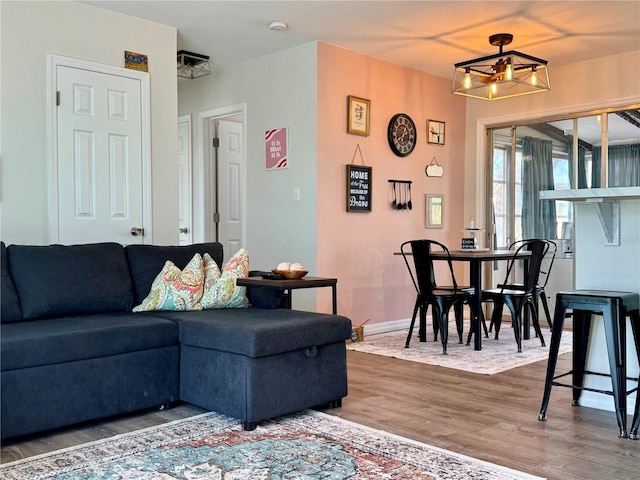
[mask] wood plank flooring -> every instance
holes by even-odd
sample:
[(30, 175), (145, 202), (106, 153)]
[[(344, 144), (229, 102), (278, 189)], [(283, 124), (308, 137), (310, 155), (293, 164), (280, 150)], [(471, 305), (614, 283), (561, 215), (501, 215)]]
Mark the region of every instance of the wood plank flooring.
[[(546, 423), (537, 420), (546, 368), (546, 360), (491, 376), (480, 375), (358, 352), (348, 351), (349, 394), (338, 409), (323, 409), (326, 413), (466, 455), (554, 480), (629, 480), (638, 478), (640, 463), (640, 442), (618, 438), (614, 413), (583, 407), (572, 407), (570, 389), (558, 387), (553, 388)], [(3, 463), (76, 445), (202, 413), (202, 409), (189, 405), (180, 405), (169, 410), (144, 412), (7, 442), (2, 446), (0, 459)], [(568, 370), (570, 366), (570, 355), (562, 355), (558, 363), (558, 372)]]

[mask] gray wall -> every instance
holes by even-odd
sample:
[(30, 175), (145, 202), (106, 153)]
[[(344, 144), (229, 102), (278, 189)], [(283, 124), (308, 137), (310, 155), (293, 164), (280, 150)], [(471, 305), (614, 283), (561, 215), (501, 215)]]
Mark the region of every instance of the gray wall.
[[(247, 187), (245, 209), (246, 227), (246, 246), (249, 252), (252, 269), (269, 270), (282, 261), (300, 262), (313, 273), (316, 267), (317, 155), (317, 49), (315, 41), (279, 53), (252, 60), (225, 70), (214, 67), (213, 75), (192, 80), (180, 81), (178, 86), (179, 115), (191, 114), (193, 127), (194, 174), (195, 199), (203, 198), (203, 192), (199, 191), (200, 176), (201, 126), (199, 116), (201, 112), (241, 104), (246, 105)], [(266, 171), (265, 166), (264, 131), (277, 127), (289, 127), (288, 168), (277, 171)], [(294, 296), (299, 308), (316, 297), (311, 292), (297, 291)], [(300, 187), (301, 197), (299, 202), (293, 202), (293, 187)], [(203, 206), (197, 202), (194, 206), (194, 218), (199, 218)], [(225, 252), (226, 258), (234, 252)]]
[(147, 54), (149, 59), (151, 102), (151, 150), (153, 221), (153, 243), (178, 243), (177, 175), (177, 81), (175, 57), (176, 47), (176, 29), (73, 2), (3, 2), (1, 6), (1, 71), (2, 99), (0, 128), (2, 143), (2, 189), (1, 194), (2, 238), (6, 243), (49, 244), (49, 135), (47, 95), (47, 54), (56, 54), (110, 65), (124, 66), (124, 50)]

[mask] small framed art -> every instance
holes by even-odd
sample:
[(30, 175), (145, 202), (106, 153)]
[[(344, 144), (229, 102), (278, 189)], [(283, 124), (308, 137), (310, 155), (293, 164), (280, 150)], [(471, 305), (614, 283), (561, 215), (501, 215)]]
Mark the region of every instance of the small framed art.
[(369, 136), (370, 126), (370, 100), (349, 95), (348, 98), (347, 133), (365, 136)]
[(282, 127), (280, 128), (276, 128), (265, 131), (265, 166), (267, 170), (278, 170), (288, 168), (288, 127)]
[(429, 119), (427, 122), (427, 139), (429, 144), (445, 145), (445, 122), (434, 120)]
[(125, 68), (136, 70), (144, 72), (148, 72), (148, 57), (147, 55), (129, 51), (124, 51), (125, 63)]
[(444, 196), (440, 194), (426, 194), (426, 228), (443, 228), (444, 223), (443, 210)]
[(372, 167), (365, 166), (347, 165), (346, 168), (346, 208), (347, 212), (371, 212), (372, 174)]

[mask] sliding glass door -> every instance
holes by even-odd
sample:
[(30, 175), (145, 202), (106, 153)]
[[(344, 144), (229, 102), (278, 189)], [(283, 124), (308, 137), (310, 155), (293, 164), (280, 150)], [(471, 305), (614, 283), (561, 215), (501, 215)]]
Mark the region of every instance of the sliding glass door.
[[(537, 238), (554, 240), (558, 246), (558, 258), (568, 260), (567, 265), (552, 267), (562, 271), (562, 281), (558, 288), (573, 288), (572, 252), (573, 204), (569, 201), (540, 200), (540, 191), (621, 186), (640, 186), (640, 105), (636, 105), (623, 109), (592, 112), (570, 118), (557, 118), (537, 122), (498, 126), (487, 130), (487, 187), (486, 214), (490, 246), (495, 249), (507, 249), (512, 242), (523, 239)], [(504, 280), (504, 274), (499, 268), (504, 267), (496, 262), (489, 284)]]
[(490, 133), (491, 143), (491, 198), (489, 203), (491, 207), (494, 226), (493, 248), (508, 248), (511, 242), (527, 238), (557, 239), (562, 233), (562, 225), (572, 221), (572, 208), (569, 202), (541, 200), (539, 192), (544, 190), (565, 189), (570, 187), (570, 168), (569, 161), (570, 149), (567, 144), (550, 140), (540, 133), (544, 124), (534, 124), (525, 126), (512, 126), (508, 128), (492, 129)]

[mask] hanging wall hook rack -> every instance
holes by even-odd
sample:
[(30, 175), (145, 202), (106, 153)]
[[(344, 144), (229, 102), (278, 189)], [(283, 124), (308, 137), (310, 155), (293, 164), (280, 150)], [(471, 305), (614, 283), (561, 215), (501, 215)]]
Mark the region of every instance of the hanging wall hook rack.
[[(391, 205), (392, 209), (404, 210), (405, 209), (412, 210), (411, 191), (412, 181), (406, 180), (389, 179), (388, 182), (392, 184), (393, 196), (393, 200)], [(396, 191), (396, 185), (398, 185), (398, 189)]]

